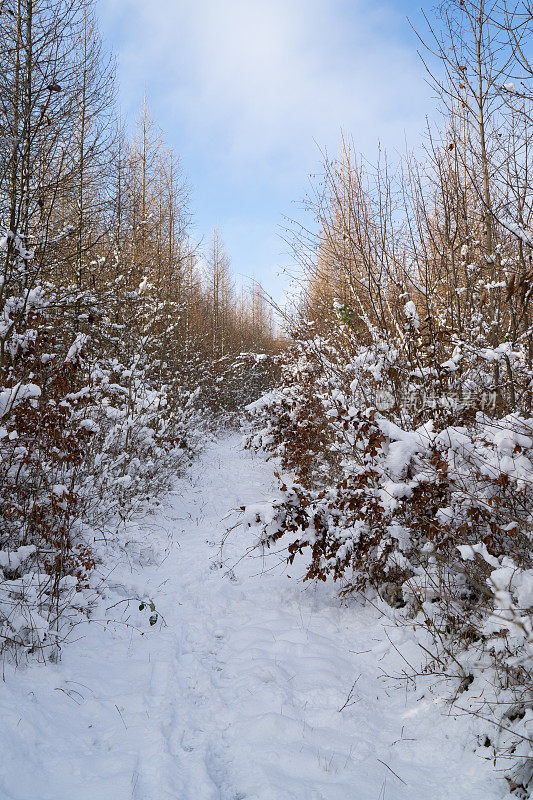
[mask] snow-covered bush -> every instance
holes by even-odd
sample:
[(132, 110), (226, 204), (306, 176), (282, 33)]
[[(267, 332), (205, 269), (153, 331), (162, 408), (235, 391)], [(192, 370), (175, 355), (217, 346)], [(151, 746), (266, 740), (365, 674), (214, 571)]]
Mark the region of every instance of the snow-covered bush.
[[(3, 376), (7, 383), (0, 387), (0, 607), (0, 637), (11, 653), (38, 651), (55, 655), (62, 636), (62, 612), (74, 603), (86, 609), (90, 597), (75, 596), (91, 587), (91, 573), (96, 561), (92, 543), (99, 531), (108, 537), (114, 528), (168, 486), (172, 476), (188, 463), (202, 433), (202, 414), (195, 402), (197, 393), (166, 385), (150, 385), (138, 359), (127, 368), (104, 354), (90, 353), (90, 338), (80, 333), (62, 354), (45, 352), (50, 340), (35, 329), (26, 339), (32, 346), (19, 347)], [(46, 316), (46, 305), (43, 301), (39, 313), (41, 326)], [(26, 380), (13, 381), (12, 375)]]
[(202, 405), (214, 416), (214, 425), (240, 425), (244, 408), (261, 396), (276, 383), (278, 375), (278, 356), (271, 353), (237, 352), (216, 359), (204, 365), (198, 384)]
[[(342, 593), (373, 591), (432, 636), (433, 646), (428, 653), (427, 670), (456, 677), (459, 691), (481, 676), (491, 718), (498, 718), (498, 703), (529, 708), (530, 676), (533, 639), (533, 561), (531, 543), (533, 508), (533, 417), (517, 411), (499, 416), (490, 394), (472, 394), (471, 385), (490, 385), (485, 351), (461, 359), (457, 345), (437, 371), (440, 380), (420, 382), (421, 367), (410, 363), (409, 348), (380, 337), (370, 345), (361, 345), (352, 329), (337, 318), (328, 333), (313, 334), (314, 325), (302, 327), (281, 369), (282, 384), (248, 407), (251, 423), (247, 445), (279, 456), (281, 465), (279, 498), (259, 514), (262, 530), (260, 540), (263, 547), (285, 546), (291, 563), (297, 554), (307, 554), (306, 579), (339, 581)], [(511, 745), (517, 758), (524, 750), (520, 732)], [(430, 399), (421, 401), (417, 393), (427, 389)], [(520, 352), (513, 354), (514, 364), (521, 364)], [(418, 365), (424, 352), (417, 350)]]

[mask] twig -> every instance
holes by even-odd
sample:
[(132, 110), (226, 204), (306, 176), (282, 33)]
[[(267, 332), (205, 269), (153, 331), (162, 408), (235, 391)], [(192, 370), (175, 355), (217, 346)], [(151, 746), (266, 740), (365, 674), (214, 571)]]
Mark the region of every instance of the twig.
[(383, 761), (382, 760), (378, 758), (377, 760), (382, 764), (396, 777), (405, 785), (407, 785), (407, 783)]
[(356, 683), (357, 683), (361, 676), (361, 673), (354, 681), (348, 694), (347, 698), (345, 702), (338, 710), (339, 713), (343, 711), (347, 707), (353, 705), (358, 700), (353, 700), (353, 695)]
[(117, 710), (126, 730), (128, 729), (121, 712), (117, 705), (115, 703), (115, 707)]

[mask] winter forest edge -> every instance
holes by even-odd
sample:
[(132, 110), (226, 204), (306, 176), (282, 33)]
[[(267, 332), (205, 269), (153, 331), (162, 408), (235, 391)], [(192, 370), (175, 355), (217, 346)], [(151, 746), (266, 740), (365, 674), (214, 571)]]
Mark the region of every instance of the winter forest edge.
[[(257, 281), (237, 282), (220, 230), (199, 241), (185, 168), (151, 115), (146, 96), (133, 124), (122, 123), (117, 97), (114, 62), (102, 43), (93, 0), (0, 0), (0, 629), (6, 726), (0, 742), (9, 740), (26, 697), (72, 675), (79, 641), (98, 628), (97, 646), (115, 652), (114, 637), (136, 636), (144, 659), (165, 660), (166, 686), (155, 681), (145, 717), (161, 719), (148, 735), (115, 703), (124, 752), (136, 751), (131, 788), (112, 772), (79, 798), (222, 800), (459, 798), (531, 797), (533, 788), (533, 559), (533, 159), (533, 7), (530, 0), (447, 0), (424, 16), (418, 35), (421, 67), (434, 93), (435, 117), (426, 122), (422, 148), (368, 162), (345, 131), (334, 157), (325, 152), (299, 217), (283, 225), (296, 275), (292, 299), (276, 303)], [(332, 636), (331, 666), (358, 649), (379, 629), (395, 674), (371, 656), (365, 663), (394, 695), (433, 697), (427, 715), (448, 716), (472, 767), (462, 792), (451, 764), (437, 795), (422, 785), (406, 796), (408, 781), (386, 761), (383, 782), (356, 783), (368, 765), (363, 759), (351, 774), (352, 742), (343, 768), (318, 756), (318, 779), (297, 775), (280, 783), (245, 766), (220, 751), (220, 742), (240, 730), (242, 716), (196, 720), (194, 707), (231, 691), (223, 681), (192, 700), (200, 679), (184, 671), (174, 653), (172, 605), (202, 605), (205, 579), (205, 662), (222, 639), (223, 606), (240, 627), (258, 588), (274, 571), (275, 619), (290, 627), (290, 604), (319, 607), (320, 630), (307, 646), (321, 653), (320, 634)], [(302, 704), (339, 720), (340, 752), (358, 724), (357, 676), (334, 669), (348, 695), (340, 702), (325, 676)], [(34, 794), (0, 766), (0, 797), (33, 800), (71, 797), (76, 776)], [(190, 720), (167, 721), (159, 695), (180, 684), (175, 703), (190, 708)], [(206, 747), (201, 776), (183, 758)], [(77, 707), (84, 692), (61, 684), (61, 693)], [(244, 675), (258, 657), (270, 659), (267, 646), (240, 664)], [(206, 572), (190, 572), (192, 583), (180, 583), (193, 563), (203, 559)], [(290, 660), (294, 680), (307, 681), (306, 668)], [(188, 744), (173, 751), (177, 725)], [(193, 521), (200, 539), (214, 549), (200, 556)], [(158, 590), (175, 581), (172, 603)], [(350, 650), (350, 623), (361, 627)], [(54, 737), (54, 723), (40, 721), (46, 734)], [(107, 710), (91, 710), (107, 724)]]

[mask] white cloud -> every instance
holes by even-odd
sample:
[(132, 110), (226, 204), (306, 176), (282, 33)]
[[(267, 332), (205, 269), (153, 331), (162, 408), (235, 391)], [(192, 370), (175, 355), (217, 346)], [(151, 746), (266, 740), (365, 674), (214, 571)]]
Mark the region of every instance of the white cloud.
[(403, 128), (411, 128), (416, 117), (420, 123), (424, 87), (422, 70), (412, 49), (399, 43), (384, 11), (378, 12), (370, 0), (200, 0), (107, 0), (104, 11), (107, 25), (127, 26), (119, 47), (121, 83), (127, 94), (141, 95), (145, 79), (162, 94), (157, 103), (166, 103), (167, 113), (187, 129), (189, 135), (199, 137), (215, 158), (234, 160), (239, 166), (275, 160), (280, 168), (291, 170), (315, 149), (314, 142), (331, 146), (341, 127), (351, 132), (364, 151), (378, 138), (401, 145)]

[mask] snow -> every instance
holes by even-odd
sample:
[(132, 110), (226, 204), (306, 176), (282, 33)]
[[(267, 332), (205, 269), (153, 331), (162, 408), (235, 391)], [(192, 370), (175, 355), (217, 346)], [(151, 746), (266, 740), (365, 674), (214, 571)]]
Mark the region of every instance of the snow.
[(80, 353), (88, 338), (87, 334), (79, 333), (76, 337), (74, 342), (70, 347), (65, 358), (64, 363), (72, 363), (78, 358)]
[(418, 313), (414, 301), (408, 301), (404, 306), (404, 312), (407, 318), (412, 325), (414, 329), (418, 330), (420, 323)]
[(8, 552), (0, 549), (0, 568), (4, 569), (7, 568), (10, 570), (17, 570), (20, 565), (36, 551), (36, 547), (33, 545), (29, 545), (23, 546), (12, 552)]
[[(401, 676), (406, 662), (421, 660), (409, 626), (395, 626), (393, 610), (378, 604), (340, 603), (333, 584), (300, 584), (298, 563), (289, 568), (275, 555), (243, 557), (255, 542), (254, 526), (233, 528), (221, 552), (219, 543), (236, 519), (230, 512), (246, 504), (256, 508), (272, 496), (275, 464), (240, 449), (238, 437), (232, 434), (208, 445), (187, 480), (180, 478), (164, 506), (152, 516), (127, 528), (121, 547), (112, 547), (102, 568), (102, 585), (113, 583), (88, 623), (77, 625), (59, 663), (15, 669), (5, 664), (5, 680), (0, 686), (0, 797), (12, 800), (284, 800), (492, 800), (506, 796), (506, 783), (498, 780), (488, 760), (473, 752), (473, 717), (452, 717), (429, 677), (416, 685), (390, 676)], [(149, 624), (155, 607), (157, 624)]]
[(0, 392), (0, 419), (12, 410), (13, 407), (28, 399), (32, 400), (41, 396), (41, 389), (36, 385), (31, 383), (25, 384), (18, 383), (12, 388)]
[(94, 420), (88, 419), (80, 421), (79, 426), (80, 428), (85, 430), (90, 433), (96, 433), (100, 432), (100, 427)]

